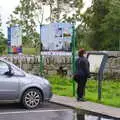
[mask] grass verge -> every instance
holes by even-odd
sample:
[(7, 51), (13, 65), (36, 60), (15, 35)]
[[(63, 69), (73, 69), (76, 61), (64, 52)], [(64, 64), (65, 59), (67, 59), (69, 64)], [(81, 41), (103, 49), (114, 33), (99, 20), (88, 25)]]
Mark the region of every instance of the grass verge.
[(36, 52), (35, 48), (23, 48), (23, 54), (31, 55), (35, 55), (36, 53)]
[[(96, 80), (88, 80), (86, 87), (86, 93), (85, 97), (87, 100), (95, 102), (100, 103), (107, 105), (116, 107), (120, 107), (120, 82), (118, 81), (113, 81), (111, 80), (107, 81), (103, 81), (102, 84), (102, 100), (100, 101), (99, 102), (97, 98), (98, 96), (98, 91), (97, 93), (98, 89), (97, 82)], [(66, 77), (54, 76), (49, 76), (48, 78), (50, 82), (52, 85), (53, 90), (53, 94), (56, 94), (62, 96), (68, 96), (73, 97), (73, 81), (70, 79)]]

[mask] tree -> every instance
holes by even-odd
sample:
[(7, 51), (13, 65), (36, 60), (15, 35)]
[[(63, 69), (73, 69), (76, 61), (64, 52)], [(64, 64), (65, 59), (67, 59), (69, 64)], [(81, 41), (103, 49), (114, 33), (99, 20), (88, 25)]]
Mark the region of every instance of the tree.
[(103, 49), (114, 50), (120, 50), (120, 1), (118, 0), (111, 0), (109, 5), (108, 8), (109, 13), (106, 15), (104, 19), (102, 24), (101, 25), (101, 30), (104, 36), (103, 41), (104, 39), (104, 43), (102, 43), (102, 47)]
[(104, 39), (102, 38), (104, 38), (103, 34), (101, 30), (101, 24), (102, 24), (105, 17), (108, 13), (109, 12), (107, 7), (109, 4), (109, 0), (93, 0), (92, 2), (92, 6), (89, 8), (87, 10), (83, 16), (82, 16), (84, 24), (86, 29), (85, 30), (89, 33), (91, 33), (87, 36), (89, 36), (87, 41), (91, 48), (95, 50), (101, 50), (102, 48), (102, 44), (104, 43)]
[[(39, 37), (34, 35), (36, 34), (36, 30), (37, 20), (36, 20), (38, 17), (38, 11), (42, 10), (41, 9), (41, 7), (39, 3), (38, 4), (36, 0), (20, 0), (20, 5), (14, 9), (16, 10), (13, 11), (13, 13), (10, 17), (10, 20), (8, 22), (9, 26), (12, 26), (18, 24), (22, 26), (23, 40), (23, 44), (28, 47), (30, 46), (34, 47), (32, 46), (35, 46), (36, 42), (35, 43), (36, 39), (38, 40), (39, 39), (35, 37)], [(38, 42), (37, 43), (38, 45)]]
[(6, 40), (3, 33), (2, 32), (2, 27), (1, 29), (2, 24), (1, 19), (1, 15), (0, 18), (0, 54), (1, 54), (5, 51), (6, 47)]
[(51, 21), (49, 22), (54, 22), (58, 21), (59, 22), (66, 21), (73, 22), (73, 19), (75, 23), (76, 19), (76, 17), (77, 19), (79, 15), (80, 17), (80, 10), (83, 6), (83, 5), (82, 1), (84, 0), (43, 0), (43, 1), (45, 4), (50, 6), (50, 17), (47, 19)]
[(86, 12), (81, 16), (82, 18), (82, 22), (84, 27), (83, 32), (83, 40), (87, 41), (87, 43), (90, 47), (91, 48), (95, 50), (119, 50), (120, 48), (120, 21), (119, 23), (120, 19), (120, 1), (118, 0), (93, 0), (92, 5), (90, 8), (88, 8)]

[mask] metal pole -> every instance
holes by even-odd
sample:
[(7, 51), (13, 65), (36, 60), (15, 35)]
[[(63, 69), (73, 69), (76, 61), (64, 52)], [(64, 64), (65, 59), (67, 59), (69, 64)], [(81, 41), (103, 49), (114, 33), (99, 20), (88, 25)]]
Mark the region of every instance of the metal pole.
[(41, 43), (42, 45), (41, 40), (41, 29), (42, 25), (40, 25), (40, 74), (42, 77), (43, 67), (43, 60), (41, 52), (42, 51), (42, 47)]
[(97, 76), (98, 78), (98, 100), (101, 101), (102, 95), (102, 83), (104, 72), (103, 73), (105, 65), (107, 60), (108, 60), (108, 55), (106, 54), (104, 54), (104, 57), (102, 61), (100, 69), (97, 75), (99, 76)]
[[(72, 71), (74, 74), (75, 70), (75, 28), (73, 24), (73, 30), (72, 43)], [(75, 96), (75, 81), (73, 79), (73, 96)]]
[(42, 77), (43, 73), (42, 75), (43, 71), (43, 58), (41, 53), (40, 55), (40, 74)]
[(98, 100), (101, 101), (102, 91), (102, 83), (103, 73), (98, 73)]
[(42, 48), (41, 35), (41, 29), (43, 21), (44, 10), (44, 6), (43, 6), (42, 19), (41, 17), (40, 28), (40, 74), (42, 77), (43, 69), (43, 57), (41, 53), (42, 52)]
[(119, 36), (118, 40), (119, 38), (119, 52), (120, 50), (120, 33)]

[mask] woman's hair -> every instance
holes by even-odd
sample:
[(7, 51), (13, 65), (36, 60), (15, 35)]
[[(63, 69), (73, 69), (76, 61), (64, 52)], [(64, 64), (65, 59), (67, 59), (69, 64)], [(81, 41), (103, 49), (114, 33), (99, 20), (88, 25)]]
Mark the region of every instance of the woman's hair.
[(85, 54), (85, 50), (86, 49), (82, 48), (78, 51), (78, 56), (83, 56)]

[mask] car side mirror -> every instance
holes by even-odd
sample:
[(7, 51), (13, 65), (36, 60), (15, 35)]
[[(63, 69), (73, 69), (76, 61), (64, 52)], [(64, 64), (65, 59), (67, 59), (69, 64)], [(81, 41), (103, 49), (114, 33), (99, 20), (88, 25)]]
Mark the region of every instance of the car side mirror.
[(8, 70), (9, 71), (5, 72), (5, 75), (9, 76), (13, 76), (14, 74), (14, 73), (10, 65), (8, 65)]

